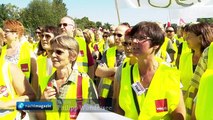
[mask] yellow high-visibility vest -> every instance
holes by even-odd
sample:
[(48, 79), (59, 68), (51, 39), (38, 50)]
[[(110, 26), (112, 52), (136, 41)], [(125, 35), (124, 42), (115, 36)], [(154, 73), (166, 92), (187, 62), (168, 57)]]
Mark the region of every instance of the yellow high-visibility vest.
[(213, 57), (212, 52), (213, 54), (213, 44), (212, 42), (209, 48), (208, 55), (208, 60), (207, 69), (204, 73), (201, 78), (199, 87), (197, 95), (197, 100), (196, 104), (195, 115), (197, 120), (212, 120), (213, 118), (213, 107), (212, 100), (213, 102), (213, 97), (212, 93), (213, 89), (212, 84), (213, 86), (213, 62), (212, 64)]
[(181, 76), (181, 82), (183, 86), (182, 90), (184, 94), (184, 97), (186, 97), (185, 94), (188, 89), (190, 85), (191, 80), (193, 75), (193, 66), (192, 59), (193, 53), (191, 52), (187, 52), (189, 53), (183, 53), (180, 58), (179, 67), (180, 72)]
[[(146, 94), (146, 96), (144, 92), (142, 95), (136, 95), (140, 111), (140, 113), (138, 114), (135, 103), (133, 95), (134, 94), (131, 85), (131, 80), (130, 75), (131, 67), (127, 68), (130, 70), (126, 70), (125, 69), (126, 73), (122, 73), (121, 83), (120, 86), (119, 103), (120, 107), (124, 110), (126, 118), (127, 117), (135, 120), (139, 119), (140, 120), (152, 120), (167, 119), (171, 119), (170, 115), (177, 107), (179, 103), (181, 89), (180, 91), (180, 75), (176, 68), (172, 68), (164, 64), (160, 64), (160, 65), (155, 74), (150, 85)], [(134, 83), (140, 81), (140, 76), (138, 68), (138, 63), (136, 63), (133, 67), (133, 79)]]
[[(6, 62), (4, 63), (0, 63), (0, 92), (1, 90), (0, 97), (0, 101), (5, 102), (10, 101), (18, 96), (15, 93), (15, 91), (12, 85), (12, 78), (10, 70), (10, 64)], [(16, 116), (17, 112), (16, 108), (15, 108), (10, 111), (11, 110), (4, 110), (5, 114), (2, 114), (0, 117), (0, 119), (5, 120), (14, 120)]]
[(53, 104), (53, 110), (47, 110), (46, 113), (46, 119), (49, 120), (70, 120), (70, 109), (72, 109), (76, 107), (77, 105), (77, 101), (76, 103), (77, 97), (77, 91), (78, 79), (78, 75), (82, 75), (82, 94), (83, 104), (88, 101), (88, 96), (89, 90), (88, 92), (90, 85), (90, 79), (88, 75), (80, 74), (80, 73), (75, 75), (77, 75), (75, 78), (76, 78), (76, 83), (71, 83), (71, 84), (67, 91), (66, 96), (63, 100), (63, 105), (61, 109), (61, 113), (58, 112), (58, 107), (56, 99), (52, 100), (51, 100)]
[[(116, 60), (116, 51), (117, 47), (115, 46), (111, 48), (109, 48), (106, 52), (106, 54), (107, 64), (109, 68), (113, 68), (115, 64)], [(108, 98), (107, 97), (109, 93), (109, 90), (112, 83), (112, 80), (107, 78), (103, 78), (102, 86), (100, 87), (102, 87), (100, 93), (100, 95), (99, 96), (104, 98)]]
[[(20, 50), (20, 54), (17, 66), (20, 68), (25, 75), (28, 81), (30, 77), (31, 67), (31, 54), (32, 50), (28, 43), (26, 42), (22, 44)], [(6, 45), (2, 47), (2, 51), (1, 55), (0, 62), (4, 63), (5, 62), (5, 58), (7, 50), (7, 45)]]
[(47, 66), (48, 68), (47, 63), (47, 56), (39, 55), (37, 58), (38, 73), (39, 86), (40, 86), (42, 94), (43, 92), (43, 91), (46, 87), (48, 82), (48, 78), (54, 73), (56, 69), (53, 67), (52, 68), (52, 74), (49, 74), (47, 71)]
[(78, 68), (80, 72), (86, 72), (87, 74), (88, 70), (88, 65), (87, 50), (87, 46), (86, 42), (83, 37), (75, 37), (75, 38), (79, 45), (79, 54), (76, 61), (78, 65)]

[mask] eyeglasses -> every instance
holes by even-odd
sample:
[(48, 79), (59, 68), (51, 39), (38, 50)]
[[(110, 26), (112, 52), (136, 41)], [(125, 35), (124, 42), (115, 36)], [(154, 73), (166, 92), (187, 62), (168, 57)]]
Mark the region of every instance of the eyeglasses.
[(146, 36), (141, 36), (139, 37), (133, 37), (129, 38), (133, 41), (134, 40), (140, 41), (138, 42), (142, 41), (151, 40), (151, 38)]
[(12, 33), (16, 32), (18, 31), (12, 30), (7, 29), (3, 31), (6, 33), (10, 33), (8, 32)]
[(57, 26), (61, 27), (63, 25), (65, 27), (69, 25), (74, 26), (71, 24), (65, 23), (61, 23)]
[(49, 50), (48, 52), (52, 55), (54, 53), (57, 55), (61, 55), (65, 52), (61, 50)]
[(113, 36), (122, 37), (124, 35), (117, 33), (119, 34), (113, 33)]
[(166, 33), (170, 32), (170, 33), (175, 31), (167, 30), (166, 29)]
[(126, 47), (127, 46), (131, 46), (131, 42), (122, 42), (122, 45)]
[(51, 35), (47, 34), (43, 34), (42, 33), (41, 38), (42, 38), (46, 37), (44, 38), (49, 39), (51, 38)]
[(109, 37), (107, 36), (102, 36), (105, 37)]

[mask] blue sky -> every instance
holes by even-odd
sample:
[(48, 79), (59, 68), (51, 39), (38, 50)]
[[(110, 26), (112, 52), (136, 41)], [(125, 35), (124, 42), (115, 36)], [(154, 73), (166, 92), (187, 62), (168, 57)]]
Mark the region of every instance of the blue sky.
[[(134, 25), (141, 21), (146, 21), (144, 20), (153, 21), (159, 21), (162, 23), (166, 23), (169, 21), (173, 23), (178, 23), (180, 17), (177, 17), (178, 15), (186, 21), (184, 22), (192, 22), (196, 20), (196, 19), (192, 17), (196, 17), (199, 14), (204, 15), (204, 13), (213, 15), (212, 13), (213, 11), (212, 7), (208, 9), (204, 8), (205, 12), (199, 9), (191, 9), (191, 11), (187, 9), (183, 10), (182, 13), (174, 12), (174, 14), (172, 10), (164, 9), (165, 10), (159, 9), (149, 10), (145, 8), (133, 9), (135, 8), (121, 8), (123, 9), (119, 9), (120, 17), (120, 21), (123, 22), (128, 22), (131, 24), (129, 25)], [(86, 17), (90, 18), (88, 19), (95, 22), (99, 21), (103, 23), (108, 23), (117, 25), (118, 23), (118, 19), (116, 11), (115, 2), (115, 0), (63, 0), (66, 5), (68, 9), (68, 15), (73, 17), (74, 18), (79, 18)], [(5, 4), (10, 3), (15, 5), (19, 7), (20, 8), (27, 7), (31, 0), (1, 0), (0, 4)], [(146, 4), (147, 1), (143, 0), (142, 4)], [(125, 0), (119, 0), (124, 3)], [(210, 0), (205, 0), (208, 1), (212, 1)], [(173, 3), (175, 3), (173, 0)]]
[[(95, 22), (98, 21), (102, 22), (103, 23), (118, 24), (117, 14), (116, 13), (115, 4), (114, 0), (63, 0), (63, 1), (68, 9), (68, 15), (73, 17), (76, 18), (83, 18), (81, 17), (87, 16), (90, 20)], [(1, 0), (0, 2), (1, 4), (5, 4), (10, 3), (19, 7), (20, 8), (27, 7), (31, 0)]]

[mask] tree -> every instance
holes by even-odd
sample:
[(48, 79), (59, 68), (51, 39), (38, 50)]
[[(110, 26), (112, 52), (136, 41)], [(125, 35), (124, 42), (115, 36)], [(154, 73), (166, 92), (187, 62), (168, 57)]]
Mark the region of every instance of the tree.
[(213, 23), (213, 18), (198, 18), (197, 20), (198, 22), (202, 22)]
[(24, 26), (32, 30), (34, 30), (36, 27), (41, 26), (49, 25), (56, 26), (58, 25), (59, 21), (62, 17), (67, 15), (67, 10), (66, 6), (63, 2), (63, 0), (54, 0), (51, 2), (48, 0), (34, 0), (30, 3), (29, 3), (28, 7), (23, 10), (22, 15), (22, 19)]
[(80, 19), (75, 18), (74, 20), (77, 25), (77, 27), (82, 29), (82, 30), (90, 28), (96, 28), (96, 24), (88, 19), (88, 17), (84, 17)]
[(20, 19), (21, 9), (16, 6), (11, 4), (11, 3), (7, 4), (1, 4), (0, 7), (0, 14), (1, 12), (0, 17), (0, 25), (2, 28), (3, 21), (7, 19)]
[(67, 15), (67, 11), (66, 4), (62, 2), (64, 1), (62, 0), (53, 0), (52, 5), (52, 10), (53, 16), (52, 20), (53, 18), (53, 22), (55, 25), (59, 24), (61, 18)]
[[(20, 9), (14, 5), (10, 4), (4, 4), (0, 5), (0, 27), (1, 27), (4, 20), (9, 19), (19, 19), (23, 24), (28, 32), (34, 31), (36, 27), (48, 25), (57, 26), (60, 21), (61, 18), (67, 15), (67, 11), (66, 4), (63, 3), (63, 0), (32, 0), (28, 5), (26, 8)], [(105, 23), (104, 25), (99, 21), (96, 22), (90, 21), (88, 17), (84, 17), (80, 19), (76, 18), (74, 20), (76, 23), (78, 28), (81, 28), (82, 30), (88, 28), (98, 28), (100, 27), (109, 29), (110, 25), (109, 23)]]
[(111, 24), (107, 23), (106, 22), (103, 26), (103, 28), (108, 29), (110, 29)]
[(97, 28), (102, 27), (102, 24), (99, 20), (98, 22), (97, 20), (96, 25)]

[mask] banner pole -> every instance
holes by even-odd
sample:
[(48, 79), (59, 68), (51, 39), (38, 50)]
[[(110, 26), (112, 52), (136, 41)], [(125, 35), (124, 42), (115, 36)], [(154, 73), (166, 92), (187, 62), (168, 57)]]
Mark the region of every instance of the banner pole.
[(118, 19), (118, 23), (120, 24), (120, 16), (118, 6), (118, 2), (119, 1), (115, 0), (115, 3), (116, 11)]
[(171, 22), (172, 24), (171, 17), (171, 13), (170, 8), (168, 8), (169, 14), (169, 22)]

